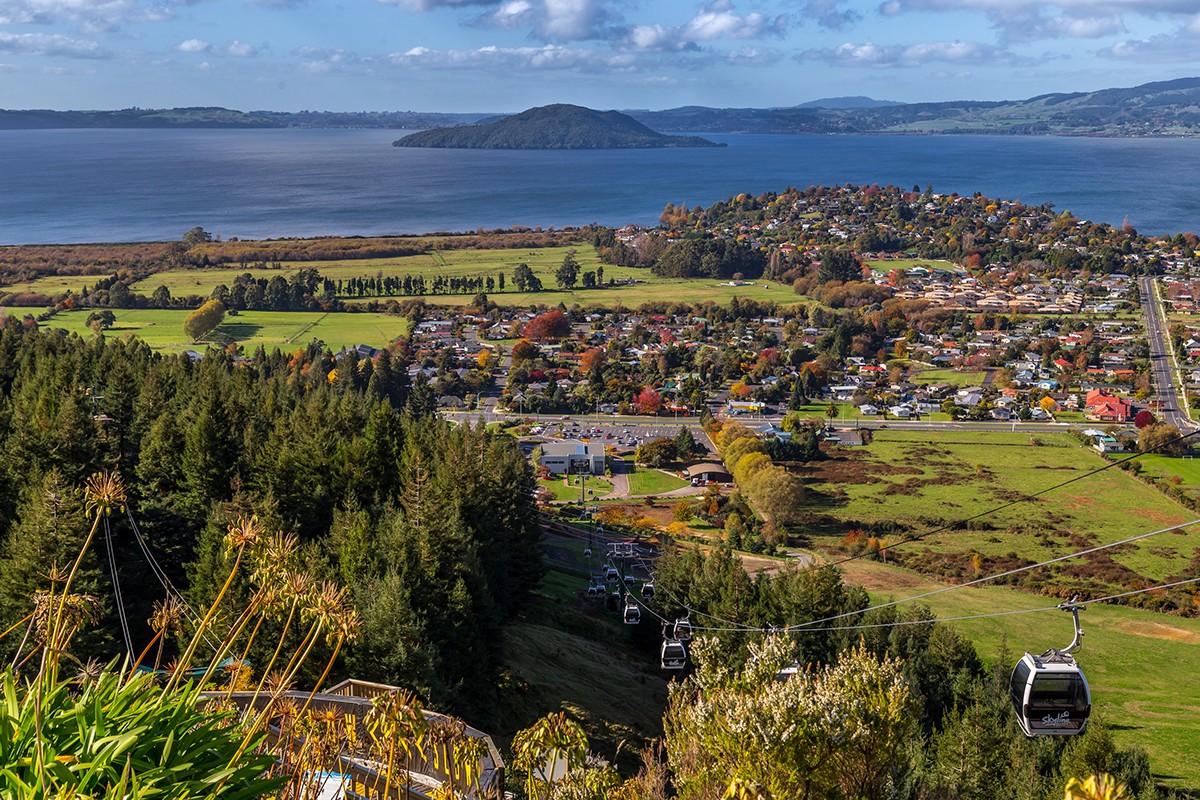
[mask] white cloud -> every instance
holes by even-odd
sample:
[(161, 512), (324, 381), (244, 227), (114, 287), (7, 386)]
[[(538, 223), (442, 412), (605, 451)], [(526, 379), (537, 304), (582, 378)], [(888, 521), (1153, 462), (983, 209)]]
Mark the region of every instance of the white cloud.
[(1002, 62), (1008, 60), (1006, 52), (994, 46), (973, 42), (954, 41), (920, 43), (909, 45), (879, 45), (872, 42), (860, 43), (845, 43), (833, 48), (812, 49), (799, 54), (802, 59), (824, 61), (831, 64), (844, 66), (891, 67), (917, 67), (930, 63), (977, 64)]
[(219, 55), (237, 58), (244, 58), (256, 56), (259, 51), (256, 47), (250, 44), (236, 40), (232, 40), (223, 45), (215, 45), (200, 39), (192, 38), (182, 42), (174, 48), (178, 52), (193, 54)]
[(808, 0), (802, 11), (801, 21), (813, 20), (819, 27), (830, 30), (839, 30), (861, 18), (859, 13), (851, 9), (842, 10), (841, 5), (842, 0)]
[(535, 47), (507, 47), (487, 46), (472, 50), (435, 50), (423, 47), (416, 47), (402, 53), (394, 53), (385, 58), (394, 65), (432, 69), (459, 70), (485, 69), (494, 70), (621, 71), (628, 71), (636, 65), (635, 58), (628, 54), (604, 52), (588, 48), (574, 48), (549, 44)]
[(1172, 34), (1163, 34), (1139, 40), (1124, 40), (1097, 51), (1098, 55), (1125, 61), (1135, 61), (1141, 63), (1162, 63), (1195, 62), (1200, 51), (1200, 31), (1193, 30), (1194, 25), (1189, 25)]
[(1124, 18), (1129, 15), (1148, 17), (1194, 15), (1200, 14), (1200, 0), (1056, 0), (1050, 3), (1039, 0), (886, 0), (878, 8), (879, 13), (889, 16), (912, 12), (950, 12), (973, 11), (983, 13), (1006, 41), (1017, 42), (1056, 38), (1098, 38), (1126, 31)]
[(143, 7), (135, 0), (0, 0), (0, 25), (34, 24), (41, 25), (68, 24), (86, 32), (96, 32), (113, 30), (128, 22), (157, 21), (174, 16), (169, 8), (158, 5)]
[(0, 31), (0, 52), (26, 55), (45, 56), (55, 56), (86, 59), (103, 59), (111, 57), (111, 53), (96, 42), (74, 39), (55, 34), (29, 33), (16, 34)]
[(743, 16), (736, 14), (729, 0), (716, 0), (701, 8), (691, 20), (681, 26), (653, 25), (637, 25), (630, 30), (621, 44), (626, 48), (643, 51), (685, 51), (698, 49), (700, 43), (728, 39), (747, 40), (782, 34), (786, 28), (788, 18), (782, 15), (772, 19), (759, 12), (752, 12)]
[(617, 14), (607, 7), (608, 0), (505, 0), (494, 10), (477, 18), (474, 23), (481, 26), (507, 29), (529, 28), (534, 36), (545, 42), (564, 42), (611, 38), (614, 32), (622, 29), (622, 21)]
[(225, 45), (223, 50), (224, 54), (232, 57), (241, 58), (252, 57), (258, 55), (258, 49), (254, 46), (248, 43), (236, 40), (232, 40)]
[(412, 11), (428, 11), (440, 8), (457, 8), (473, 6), (487, 6), (496, 4), (498, 0), (378, 0), (376, 1), (386, 5), (396, 5)]
[(299, 56), (301, 60), (301, 66), (304, 71), (314, 74), (323, 74), (349, 72), (367, 63), (370, 59), (364, 59), (354, 52), (341, 49), (328, 49), (306, 46), (293, 51), (293, 55)]

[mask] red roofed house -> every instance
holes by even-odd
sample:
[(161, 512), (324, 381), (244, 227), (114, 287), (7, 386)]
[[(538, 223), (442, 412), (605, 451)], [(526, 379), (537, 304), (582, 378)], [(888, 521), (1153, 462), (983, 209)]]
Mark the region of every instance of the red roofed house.
[(1113, 396), (1103, 389), (1093, 389), (1087, 393), (1085, 401), (1087, 417), (1094, 420), (1121, 423), (1128, 422), (1132, 415), (1132, 403), (1126, 399)]

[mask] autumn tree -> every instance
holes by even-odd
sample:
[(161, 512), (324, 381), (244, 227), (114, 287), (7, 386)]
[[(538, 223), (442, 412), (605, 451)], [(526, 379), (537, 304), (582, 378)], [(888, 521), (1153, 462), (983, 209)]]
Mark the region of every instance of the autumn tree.
[(590, 376), (598, 371), (603, 369), (607, 361), (607, 353), (604, 348), (598, 347), (594, 347), (585, 351), (582, 355), (580, 361), (580, 371)]
[(539, 350), (536, 344), (528, 339), (521, 339), (513, 345), (511, 352), (511, 356), (514, 363), (531, 361), (539, 356)]
[(651, 416), (657, 415), (663, 406), (663, 399), (660, 393), (650, 387), (645, 387), (634, 396), (633, 400), (634, 406), (638, 414)]
[(525, 324), (523, 331), (524, 337), (537, 341), (546, 341), (562, 339), (570, 333), (571, 325), (569, 318), (561, 311), (553, 310), (537, 316)]
[(1179, 429), (1173, 425), (1162, 423), (1155, 423), (1141, 428), (1138, 435), (1138, 448), (1140, 452), (1149, 453), (1157, 453), (1174, 456), (1182, 456), (1187, 446), (1182, 440)]
[(218, 327), (224, 319), (226, 307), (220, 300), (212, 299), (207, 301), (198, 308), (188, 314), (184, 321), (183, 327), (186, 335), (194, 342), (198, 342)]

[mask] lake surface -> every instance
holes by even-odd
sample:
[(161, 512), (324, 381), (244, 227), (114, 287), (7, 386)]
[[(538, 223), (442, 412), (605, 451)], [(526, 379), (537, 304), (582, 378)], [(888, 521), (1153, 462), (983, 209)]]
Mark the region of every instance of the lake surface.
[(1127, 220), (1144, 234), (1200, 230), (1200, 140), (1058, 138), (1054, 137), (705, 135), (729, 145), (725, 148), (600, 151), (484, 151), (395, 148), (390, 143), (403, 133), (385, 130), (294, 130), (94, 130), (0, 131), (0, 244), (169, 240), (198, 225), (224, 238), (422, 233), (524, 226), (654, 223), (666, 202), (706, 205), (742, 192), (754, 194), (819, 184), (884, 183), (1019, 200), (1033, 205), (1049, 202), (1080, 217), (1119, 225)]

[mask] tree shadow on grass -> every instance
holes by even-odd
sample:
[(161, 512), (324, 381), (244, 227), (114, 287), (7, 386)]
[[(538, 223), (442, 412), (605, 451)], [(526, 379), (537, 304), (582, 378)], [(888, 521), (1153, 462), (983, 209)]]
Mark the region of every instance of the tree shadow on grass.
[(246, 341), (262, 330), (262, 326), (248, 322), (224, 322), (208, 337), (214, 341), (226, 342), (239, 341)]

